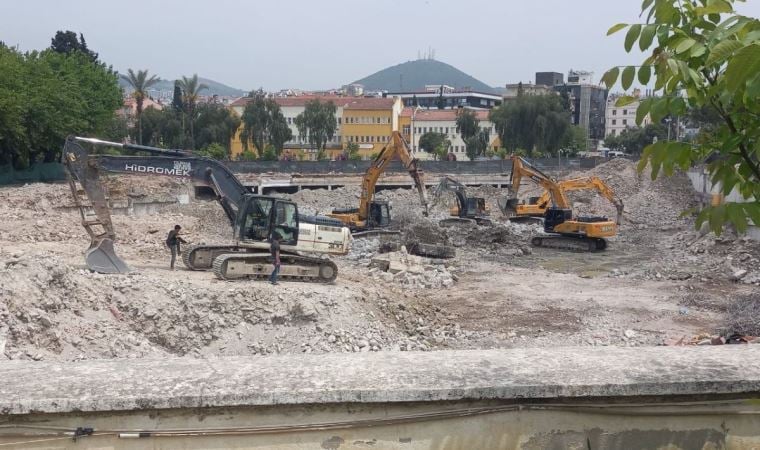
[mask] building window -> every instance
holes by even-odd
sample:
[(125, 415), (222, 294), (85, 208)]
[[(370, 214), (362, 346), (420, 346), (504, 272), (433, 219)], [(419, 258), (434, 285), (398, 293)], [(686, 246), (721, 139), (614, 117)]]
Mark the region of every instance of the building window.
[(408, 135), (409, 133), (410, 135), (410, 126), (405, 125), (403, 128), (403, 133)]
[(615, 109), (612, 110), (612, 114), (613, 116), (617, 115), (617, 110)]
[(610, 136), (615, 136), (616, 134), (616, 130), (614, 129), (612, 129), (610, 134), (612, 135)]
[(628, 115), (628, 110), (626, 109), (623, 110), (623, 115)]
[(617, 122), (614, 118), (612, 121), (612, 125), (616, 125), (617, 123)]
[(342, 121), (341, 117), (338, 117), (337, 120), (338, 125), (342, 124), (341, 123), (341, 119)]
[(627, 125), (627, 119), (623, 119), (622, 122), (623, 125)]

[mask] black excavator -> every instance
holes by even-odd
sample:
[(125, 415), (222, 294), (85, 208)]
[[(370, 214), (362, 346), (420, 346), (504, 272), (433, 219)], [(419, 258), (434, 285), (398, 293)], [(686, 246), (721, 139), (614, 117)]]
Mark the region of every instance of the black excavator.
[(440, 221), (440, 226), (450, 226), (463, 223), (474, 223), (485, 226), (490, 226), (493, 224), (492, 220), (488, 217), (490, 213), (486, 205), (485, 199), (481, 197), (468, 197), (465, 186), (456, 180), (447, 176), (443, 176), (434, 191), (434, 204), (438, 201), (444, 192), (451, 192), (455, 194), (457, 204), (452, 206), (449, 211), (451, 217)]
[[(147, 146), (109, 142), (90, 138), (68, 137), (62, 155), (71, 190), (82, 217), (82, 223), (91, 239), (91, 244), (85, 255), (86, 266), (99, 273), (125, 273), (130, 271), (128, 265), (115, 253), (114, 244), (116, 237), (111, 217), (107, 191), (101, 179), (101, 173), (111, 173), (190, 180), (194, 185), (210, 188), (229, 219), (234, 231), (234, 243), (189, 246), (183, 253), (183, 262), (190, 270), (213, 270), (219, 279), (260, 278), (268, 275), (272, 267), (268, 249), (274, 234), (279, 235), (281, 244), (281, 278), (321, 282), (331, 282), (337, 277), (337, 266), (327, 258), (306, 256), (302, 253), (321, 254), (347, 254), (351, 240), (350, 231), (340, 221), (327, 217), (300, 215), (296, 204), (281, 198), (253, 194), (227, 167), (218, 161), (182, 150), (166, 150)], [(134, 155), (118, 155), (98, 154), (86, 150), (84, 146), (116, 148), (139, 153)]]

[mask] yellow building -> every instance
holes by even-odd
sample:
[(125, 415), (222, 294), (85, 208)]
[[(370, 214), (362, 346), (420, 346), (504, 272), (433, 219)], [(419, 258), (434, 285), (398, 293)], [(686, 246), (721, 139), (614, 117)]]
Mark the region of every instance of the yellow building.
[[(323, 102), (333, 102), (336, 107), (336, 115), (337, 129), (334, 137), (326, 145), (326, 158), (337, 159), (343, 155), (349, 143), (356, 143), (359, 147), (359, 154), (366, 159), (379, 152), (389, 140), (393, 130), (399, 129), (399, 117), (404, 105), (399, 98), (377, 98), (322, 96), (311, 96), (283, 97), (273, 98), (279, 106), (293, 134), (293, 139), (285, 144), (283, 154), (294, 159), (317, 160), (317, 150), (311, 148), (306, 137), (300, 135), (295, 124), (295, 118), (304, 111), (307, 102), (316, 99)], [(230, 146), (233, 159), (237, 158), (244, 152), (239, 129), (233, 138)], [(230, 107), (238, 116), (242, 116), (245, 106), (253, 99), (245, 97), (233, 102)], [(257, 154), (256, 149), (249, 145), (249, 150)]]
[(368, 158), (377, 153), (389, 142), (392, 132), (399, 129), (399, 117), (404, 105), (399, 97), (394, 98), (347, 98), (343, 105), (342, 132), (344, 147), (353, 142), (359, 146), (359, 154), (364, 158)]

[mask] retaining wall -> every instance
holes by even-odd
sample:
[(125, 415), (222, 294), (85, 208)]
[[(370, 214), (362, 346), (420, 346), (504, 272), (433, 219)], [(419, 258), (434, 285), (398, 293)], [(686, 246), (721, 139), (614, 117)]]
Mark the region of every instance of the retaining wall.
[(505, 449), (588, 448), (750, 449), (760, 447), (760, 345), (730, 345), (705, 347), (599, 348), (563, 348), (307, 355), (198, 359), (96, 360), (62, 363), (12, 361), (0, 364), (0, 444), (11, 448), (132, 449), (243, 449), (266, 448), (291, 449)]

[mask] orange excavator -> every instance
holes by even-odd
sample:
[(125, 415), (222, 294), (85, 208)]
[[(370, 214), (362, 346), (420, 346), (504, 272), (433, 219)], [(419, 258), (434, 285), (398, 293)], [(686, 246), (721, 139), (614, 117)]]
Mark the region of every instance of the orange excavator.
[[(565, 192), (585, 190), (595, 190), (602, 196), (611, 202), (618, 209), (618, 214), (622, 214), (623, 206), (622, 201), (616, 197), (611, 187), (598, 177), (594, 176), (590, 176), (558, 181), (559, 188)], [(509, 217), (510, 221), (520, 222), (535, 219), (541, 221), (551, 203), (551, 196), (549, 190), (544, 190), (541, 196), (529, 198), (529, 202), (513, 204), (509, 210), (513, 213)], [(505, 202), (501, 202), (499, 206), (504, 211)]]
[(388, 231), (391, 221), (390, 206), (387, 201), (375, 200), (374, 197), (377, 181), (394, 158), (398, 157), (411, 176), (419, 193), (424, 215), (426, 216), (428, 211), (426, 191), (421, 172), (418, 168), (416, 159), (412, 157), (408, 145), (399, 132), (394, 131), (389, 142), (378, 155), (364, 175), (359, 207), (353, 208), (334, 209), (328, 216), (339, 220), (351, 230), (353, 236), (362, 236), (380, 234), (398, 233), (398, 231)]
[[(508, 215), (514, 215), (519, 205), (517, 197), (523, 177), (527, 177), (532, 181), (542, 187), (547, 192), (551, 202), (551, 206), (546, 207), (543, 217), (545, 235), (534, 236), (531, 241), (533, 246), (583, 251), (603, 250), (607, 248), (606, 238), (615, 236), (622, 215), (623, 207), (622, 201), (616, 198), (610, 188), (603, 183), (596, 188), (605, 192), (603, 195), (611, 200), (617, 209), (617, 217), (614, 222), (605, 217), (573, 217), (573, 212), (566, 194), (560, 183), (544, 173), (521, 157), (512, 156), (512, 197), (502, 204), (502, 211)], [(568, 187), (585, 185), (585, 180), (574, 184), (566, 182)]]

